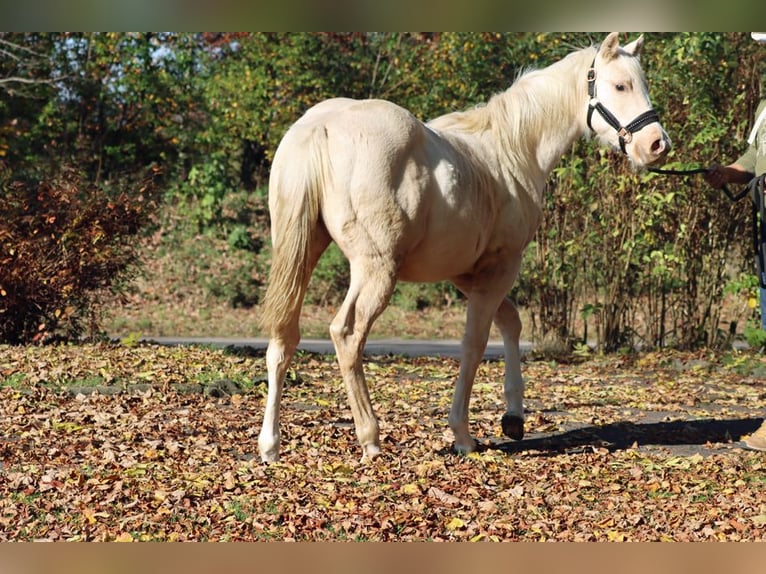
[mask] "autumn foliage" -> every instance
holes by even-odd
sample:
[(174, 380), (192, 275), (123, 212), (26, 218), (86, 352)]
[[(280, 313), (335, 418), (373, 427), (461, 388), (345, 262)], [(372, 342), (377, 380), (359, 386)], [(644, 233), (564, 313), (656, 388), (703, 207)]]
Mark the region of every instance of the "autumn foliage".
[(109, 290), (114, 290), (130, 271), (137, 257), (137, 243), (132, 240), (152, 210), (151, 181), (147, 180), (136, 192), (110, 194), (84, 181), (76, 172), (68, 170), (54, 178), (34, 184), (20, 181), (4, 182), (0, 202), (0, 212), (3, 216), (0, 226), (0, 341), (8, 343), (42, 342), (54, 336), (67, 338), (78, 337), (84, 333), (97, 310), (100, 297)]
[[(262, 465), (256, 452), (265, 396), (265, 356), (250, 349), (88, 344), (0, 347), (0, 373), (7, 381), (0, 394), (0, 542), (11, 541), (431, 541), (678, 541), (762, 541), (766, 539), (766, 503), (763, 453), (744, 450), (735, 442), (760, 424), (766, 404), (763, 380), (766, 359), (759, 355), (690, 353), (596, 356), (576, 362), (525, 359), (527, 434), (521, 442), (501, 437), (503, 361), (482, 363), (471, 401), (472, 428), (483, 449), (468, 456), (452, 454), (447, 419), (458, 362), (448, 357), (372, 356), (367, 364), (384, 452), (374, 463), (363, 464), (335, 356), (300, 353), (285, 385), (282, 419), (283, 452), (279, 464)], [(213, 393), (223, 382), (229, 391)]]
[[(91, 182), (131, 178), (153, 163), (163, 167), (162, 190), (170, 220), (158, 251), (173, 252), (181, 282), (207, 294), (195, 308), (223, 302), (236, 307), (256, 306), (270, 259), (268, 218), (263, 216), (271, 158), (286, 129), (311, 106), (328, 97), (381, 98), (400, 104), (422, 120), (479, 105), (510, 85), (521, 72), (555, 63), (576, 49), (600, 43), (603, 34), (582, 32), (300, 33), (58, 33), (0, 32), (0, 158), (18, 175), (34, 181), (60, 165), (77, 165)], [(557, 349), (588, 345), (605, 352), (629, 348), (727, 348), (732, 337), (743, 336), (753, 348), (763, 344), (755, 303), (757, 292), (750, 238), (751, 214), (747, 200), (733, 203), (698, 177), (673, 177), (634, 171), (622, 156), (599, 149), (593, 140), (581, 140), (560, 161), (548, 182), (542, 226), (530, 245), (511, 297), (530, 315), (523, 335)], [(764, 48), (743, 32), (646, 33), (642, 60), (654, 106), (675, 146), (665, 168), (688, 169), (728, 163), (740, 155), (763, 90)], [(308, 303), (338, 306), (344, 298), (348, 275), (346, 259), (332, 248), (320, 259), (306, 298)], [(412, 310), (449, 305), (461, 296), (451, 284), (400, 284), (391, 299), (394, 306)], [(177, 281), (166, 267), (158, 267), (150, 301)], [(185, 249), (189, 260), (206, 262), (198, 281), (180, 262)], [(622, 34), (623, 43), (636, 39), (636, 34)], [(219, 243), (204, 251), (202, 242)]]

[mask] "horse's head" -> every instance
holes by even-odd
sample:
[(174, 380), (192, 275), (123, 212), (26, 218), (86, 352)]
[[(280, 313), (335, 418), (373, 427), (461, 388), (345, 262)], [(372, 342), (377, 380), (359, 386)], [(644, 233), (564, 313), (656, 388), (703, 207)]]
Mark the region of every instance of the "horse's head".
[(619, 46), (618, 33), (610, 33), (599, 48), (588, 73), (588, 83), (589, 99), (587, 121), (589, 128), (603, 141), (621, 150), (638, 166), (650, 165), (664, 158), (672, 146), (670, 140), (660, 123), (658, 114), (651, 107), (647, 84), (639, 62), (639, 58), (643, 43), (643, 36), (623, 47)]

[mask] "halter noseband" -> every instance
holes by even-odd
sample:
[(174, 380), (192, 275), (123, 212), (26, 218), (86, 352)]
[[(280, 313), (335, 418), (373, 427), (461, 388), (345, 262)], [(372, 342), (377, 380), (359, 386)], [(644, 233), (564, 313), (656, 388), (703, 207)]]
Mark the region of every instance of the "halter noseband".
[(589, 102), (587, 118), (587, 124), (591, 131), (595, 132), (591, 124), (591, 119), (595, 109), (609, 125), (616, 130), (619, 137), (621, 151), (626, 154), (626, 144), (631, 142), (633, 134), (649, 124), (660, 121), (658, 113), (653, 109), (648, 110), (637, 117), (626, 126), (622, 126), (617, 118), (607, 109), (598, 100), (596, 96), (596, 85), (595, 56), (587, 75)]

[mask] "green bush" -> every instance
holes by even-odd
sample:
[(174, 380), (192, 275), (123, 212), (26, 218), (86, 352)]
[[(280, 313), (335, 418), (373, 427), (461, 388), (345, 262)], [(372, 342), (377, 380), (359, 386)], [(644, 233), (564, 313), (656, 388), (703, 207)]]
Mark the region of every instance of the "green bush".
[(397, 306), (409, 311), (413, 311), (422, 310), (431, 307), (445, 307), (463, 296), (450, 282), (424, 283), (417, 283), (399, 282), (396, 287), (392, 299), (392, 303)]
[(47, 341), (54, 337), (67, 339), (80, 337), (88, 327), (93, 335), (98, 327), (98, 302), (104, 291), (117, 291), (124, 280), (130, 277), (137, 259), (137, 243), (135, 239), (154, 207), (152, 182), (149, 178), (143, 186), (131, 193), (108, 194), (94, 185), (84, 182), (80, 175), (68, 169), (55, 177), (37, 184), (3, 181), (0, 197), (0, 212), (3, 216), (0, 226), (0, 342), (14, 344)]
[[(265, 187), (273, 153), (286, 130), (309, 107), (328, 97), (378, 97), (396, 102), (423, 119), (478, 104), (509, 85), (522, 69), (549, 65), (577, 48), (599, 43), (601, 33), (145, 33), (88, 33), (0, 33), (6, 57), (0, 59), (0, 77), (24, 79), (0, 91), (0, 156), (16, 173), (34, 177), (64, 159), (86, 171), (88, 180), (110, 182), (155, 163), (164, 167), (163, 191), (182, 234), (196, 245), (172, 255), (182, 293), (197, 287), (234, 305), (252, 305), (269, 265)], [(521, 274), (512, 294), (527, 312), (535, 339), (557, 338), (566, 346), (593, 340), (601, 351), (629, 346), (690, 348), (722, 344), (722, 292), (732, 273), (752, 273), (747, 201), (732, 204), (698, 178), (674, 178), (630, 171), (625, 160), (586, 141), (577, 143), (550, 176), (543, 224), (526, 253)], [(745, 32), (649, 33), (642, 59), (654, 105), (675, 145), (667, 167), (688, 168), (732, 161), (741, 153), (763, 86), (763, 49)], [(307, 294), (308, 302), (338, 305), (348, 287), (348, 264), (334, 246), (321, 260)], [(457, 298), (450, 285), (401, 285), (394, 292), (393, 303), (415, 309)], [(6, 327), (33, 333), (69, 312), (55, 299), (45, 319), (33, 319), (28, 327)], [(2, 213), (5, 236), (17, 225), (8, 219), (27, 213), (18, 207)], [(4, 266), (2, 290), (10, 294), (9, 272)], [(14, 325), (13, 312), (5, 311), (0, 323)], [(55, 252), (51, 246), (37, 247), (44, 256)], [(49, 228), (39, 225), (37, 242)], [(5, 250), (1, 257), (10, 261), (16, 256)], [(4, 197), (4, 208), (15, 200)]]

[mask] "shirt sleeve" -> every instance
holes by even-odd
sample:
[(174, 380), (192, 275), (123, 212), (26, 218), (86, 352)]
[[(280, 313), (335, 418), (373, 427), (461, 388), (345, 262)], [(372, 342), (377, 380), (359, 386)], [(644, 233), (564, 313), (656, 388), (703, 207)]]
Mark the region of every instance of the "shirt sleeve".
[[(757, 153), (757, 139), (750, 144), (748, 146), (745, 152), (737, 159), (735, 163), (739, 164), (749, 172), (754, 174), (756, 165)], [(755, 115), (754, 120), (757, 119), (766, 104), (766, 100), (762, 100), (759, 105)]]
[(756, 155), (756, 148), (755, 144), (750, 144), (747, 149), (735, 162), (736, 163), (741, 166), (747, 171), (754, 174), (755, 173)]

